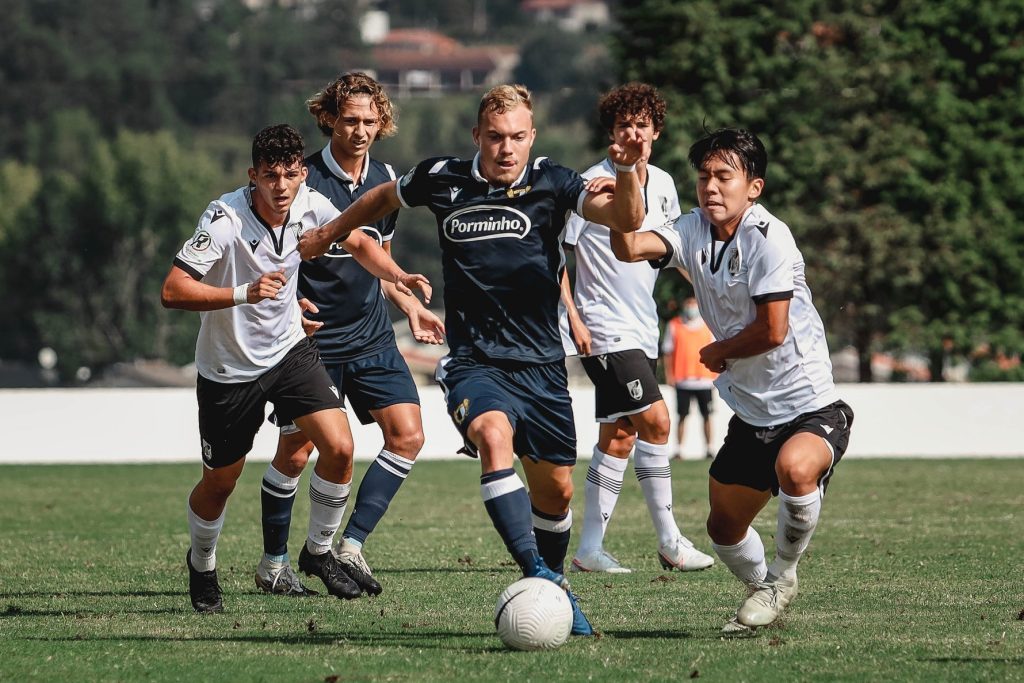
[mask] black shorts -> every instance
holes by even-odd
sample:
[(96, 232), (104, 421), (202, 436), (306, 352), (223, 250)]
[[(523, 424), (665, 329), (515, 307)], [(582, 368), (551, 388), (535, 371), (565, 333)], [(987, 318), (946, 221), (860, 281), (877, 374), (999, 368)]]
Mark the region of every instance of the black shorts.
[(513, 429), (513, 450), (519, 456), (561, 465), (574, 465), (577, 459), (575, 426), (564, 361), (546, 364), (503, 367), (479, 362), (471, 358), (446, 358), (439, 363), (435, 378), (445, 392), (448, 412), (465, 443), (464, 452), (474, 456), (478, 453), (466, 434), (469, 426), (476, 417), (488, 411), (500, 411), (506, 415)]
[[(391, 346), (376, 354), (350, 361), (333, 363), (325, 361), (326, 370), (343, 397), (347, 398), (361, 424), (366, 425), (375, 422), (370, 411), (398, 404), (420, 404), (418, 391), (407, 364), (396, 346)], [(269, 419), (280, 426), (283, 435), (300, 431), (292, 423), (279, 420), (276, 414)]]
[(696, 401), (700, 413), (703, 418), (708, 418), (712, 411), (712, 389), (691, 389), (676, 387), (677, 409), (677, 414), (680, 419), (684, 418), (689, 412), (692, 399)]
[(775, 469), (776, 460), (781, 447), (790, 437), (802, 432), (817, 434), (825, 440), (833, 454), (832, 464), (818, 483), (824, 493), (835, 467), (847, 449), (854, 416), (852, 409), (843, 401), (838, 401), (819, 410), (801, 415), (790, 422), (773, 427), (755, 427), (744, 422), (735, 415), (731, 418), (723, 445), (716, 456), (710, 468), (709, 475), (721, 484), (739, 484), (761, 491), (771, 490), (773, 495), (778, 495), (779, 485)]
[(595, 417), (598, 422), (611, 423), (623, 417), (642, 412), (658, 401), (663, 400), (655, 373), (657, 360), (648, 359), (642, 350), (627, 350), (608, 354), (581, 357), (582, 366), (595, 387)]
[(200, 376), (197, 383), (197, 395), (199, 410), (199, 426), (204, 464), (211, 468), (225, 467), (238, 461), (251, 450), (254, 438), (263, 421), (267, 401), (272, 402), (277, 415), (288, 421), (325, 409), (342, 407), (343, 403), (333, 382), (322, 365), (314, 342), (307, 338), (296, 344), (279, 363), (255, 380), (239, 383), (224, 383), (212, 381)]

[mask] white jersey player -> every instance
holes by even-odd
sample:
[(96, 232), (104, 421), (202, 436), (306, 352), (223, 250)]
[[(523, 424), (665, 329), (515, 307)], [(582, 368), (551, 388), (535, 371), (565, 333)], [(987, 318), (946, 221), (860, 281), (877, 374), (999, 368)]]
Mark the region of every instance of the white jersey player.
[[(670, 419), (655, 373), (658, 356), (658, 318), (653, 293), (658, 271), (643, 263), (624, 263), (613, 255), (609, 227), (575, 216), (567, 223), (564, 244), (575, 252), (576, 276), (574, 299), (565, 296), (571, 330), (562, 328), (570, 349), (574, 343), (582, 354), (582, 365), (595, 386), (595, 416), (600, 425), (598, 442), (594, 447), (585, 485), (585, 514), (580, 546), (571, 565), (576, 571), (630, 572), (602, 547), (605, 532), (619, 495), (630, 452), (635, 448), (635, 469), (658, 539), (658, 559), (665, 569), (696, 570), (711, 566), (714, 558), (697, 550), (680, 531), (673, 516), (669, 439)], [(653, 143), (663, 129), (666, 105), (656, 89), (647, 84), (629, 83), (605, 93), (598, 105), (601, 123), (613, 141), (640, 133), (645, 145), (636, 169), (643, 191), (646, 213), (641, 232), (671, 222), (680, 214), (678, 197), (673, 180), (666, 172), (648, 163)], [(584, 173), (585, 180), (605, 179), (610, 184), (617, 170), (607, 158)]]
[[(216, 546), (223, 525), (227, 503), (264, 416), (266, 402), (271, 401), (278, 416), (294, 421), (313, 441), (321, 454), (310, 483), (310, 533), (299, 559), (300, 570), (319, 576), (333, 595), (347, 598), (359, 596), (360, 590), (330, 553), (332, 539), (340, 524), (352, 476), (352, 438), (337, 390), (322, 364), (313, 341), (305, 336), (295, 286), (300, 259), (297, 247), (299, 234), (340, 215), (327, 198), (306, 188), (302, 138), (288, 125), (266, 128), (254, 138), (250, 184), (211, 203), (193, 235), (180, 250), (163, 284), (161, 299), (164, 306), (202, 312), (197, 348), (199, 423), (204, 468), (202, 478), (190, 494), (187, 509), (191, 546), (186, 556), (191, 604), (197, 612), (218, 612), (224, 609), (216, 569)], [(425, 277), (405, 274), (375, 242), (358, 230), (345, 240), (345, 248), (377, 276), (394, 282), (407, 294), (409, 285), (419, 286), (430, 296)]]
[[(729, 569), (753, 591), (722, 632), (741, 635), (773, 622), (797, 594), (797, 564), (815, 530), (828, 481), (848, 444), (853, 410), (836, 396), (823, 328), (804, 278), (804, 262), (788, 227), (756, 202), (763, 191), (767, 156), (761, 140), (745, 130), (723, 129), (703, 137), (690, 148), (689, 161), (698, 172), (697, 193), (700, 208), (655, 231), (613, 236), (618, 253), (631, 261), (650, 260), (653, 267), (678, 266), (689, 272), (702, 316), (718, 340), (701, 349), (701, 362), (712, 371), (722, 373), (716, 382), (724, 401), (737, 413), (730, 422), (725, 443), (710, 468), (710, 513), (707, 524), (716, 552)], [(760, 537), (750, 524), (772, 495), (780, 495), (775, 559), (768, 565)]]

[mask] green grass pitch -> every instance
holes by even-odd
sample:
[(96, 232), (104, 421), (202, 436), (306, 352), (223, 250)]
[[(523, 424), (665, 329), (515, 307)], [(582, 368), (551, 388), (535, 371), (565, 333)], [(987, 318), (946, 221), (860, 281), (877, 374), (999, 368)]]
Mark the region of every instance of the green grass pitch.
[[(850, 460), (840, 464), (826, 499), (821, 523), (801, 566), (801, 593), (781, 623), (751, 639), (722, 640), (717, 631), (741, 600), (742, 588), (720, 564), (702, 573), (661, 572), (647, 511), (630, 469), (607, 539), (607, 548), (636, 573), (616, 576), (569, 575), (600, 637), (574, 640), (553, 653), (521, 653), (504, 650), (491, 624), (496, 595), (518, 576), (482, 508), (476, 461), (424, 462), (417, 466), (365, 551), (385, 589), (383, 596), (346, 603), (329, 597), (293, 599), (257, 593), (251, 576), (261, 551), (258, 481), (266, 465), (251, 463), (234, 493), (217, 555), (227, 611), (223, 615), (196, 616), (187, 601), (185, 498), (200, 472), (196, 465), (0, 467), (0, 680), (251, 681), (660, 681), (696, 678), (714, 681), (963, 681), (1024, 680), (1024, 463), (1018, 460), (976, 460)], [(676, 515), (685, 534), (710, 553), (703, 525), (707, 509), (705, 462), (673, 463)], [(296, 503), (291, 546), (294, 563), (305, 529), (308, 501), (304, 478)], [(773, 546), (775, 503), (755, 523), (770, 550)], [(582, 494), (573, 502), (577, 521), (582, 519)], [(585, 462), (576, 472), (577, 490), (582, 491)]]

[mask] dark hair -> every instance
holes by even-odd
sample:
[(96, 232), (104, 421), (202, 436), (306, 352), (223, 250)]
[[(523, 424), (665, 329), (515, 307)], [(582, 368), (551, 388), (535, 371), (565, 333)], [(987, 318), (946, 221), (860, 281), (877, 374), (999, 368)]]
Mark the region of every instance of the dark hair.
[(302, 137), (294, 128), (287, 124), (279, 124), (262, 129), (255, 137), (252, 146), (252, 162), (253, 168), (258, 168), (261, 162), (265, 163), (268, 167), (280, 164), (290, 166), (297, 161), (301, 163), (304, 158), (304, 143)]
[(655, 87), (644, 83), (632, 82), (613, 89), (603, 95), (598, 105), (600, 123), (605, 131), (612, 132), (616, 118), (649, 117), (655, 132), (660, 132), (664, 125), (666, 110), (666, 103)]
[(333, 135), (333, 125), (347, 99), (362, 95), (369, 96), (378, 114), (379, 124), (377, 139), (389, 137), (397, 133), (396, 114), (391, 101), (382, 86), (375, 80), (363, 72), (350, 72), (341, 75), (306, 101), (307, 109), (314, 116), (321, 131), (325, 136)]
[(743, 129), (723, 128), (707, 134), (692, 144), (689, 150), (688, 158), (692, 167), (699, 171), (710, 158), (720, 158), (732, 167), (734, 158), (739, 162), (740, 166), (737, 170), (743, 170), (749, 180), (765, 178), (767, 163), (767, 153), (763, 144), (757, 136)]

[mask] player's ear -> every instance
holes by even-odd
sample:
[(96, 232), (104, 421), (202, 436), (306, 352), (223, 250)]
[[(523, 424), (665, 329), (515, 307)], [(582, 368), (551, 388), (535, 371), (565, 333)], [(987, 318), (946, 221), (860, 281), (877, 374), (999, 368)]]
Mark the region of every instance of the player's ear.
[(300, 181), (304, 183), (308, 176), (308, 167), (302, 162), (300, 169)]
[(256, 181), (256, 169), (251, 167), (248, 170), (248, 175), (250, 182), (254, 183), (255, 185)]
[(748, 201), (754, 201), (759, 198), (762, 193), (764, 186), (764, 178), (756, 178), (748, 185)]
[(473, 141), (475, 146), (480, 147), (480, 135), (479, 126), (474, 126), (472, 129), (472, 135)]

